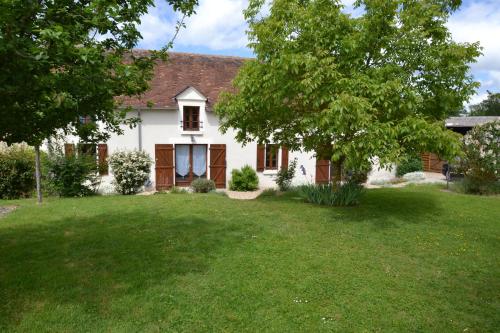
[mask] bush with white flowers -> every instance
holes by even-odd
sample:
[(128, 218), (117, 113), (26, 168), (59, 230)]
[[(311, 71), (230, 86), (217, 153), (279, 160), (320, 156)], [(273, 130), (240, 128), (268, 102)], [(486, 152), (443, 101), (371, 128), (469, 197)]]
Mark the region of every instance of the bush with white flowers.
[(152, 162), (152, 160), (146, 152), (137, 150), (131, 151), (118, 151), (112, 154), (109, 158), (109, 164), (111, 167), (114, 177), (114, 183), (116, 191), (122, 194), (133, 194), (137, 193), (149, 178)]
[(459, 169), (464, 175), (464, 183), (466, 186), (466, 192), (471, 193), (487, 194), (489, 192), (498, 193), (500, 185), (500, 121), (496, 121), (475, 127), (465, 135), (463, 139), (464, 149), (464, 157), (460, 162)]

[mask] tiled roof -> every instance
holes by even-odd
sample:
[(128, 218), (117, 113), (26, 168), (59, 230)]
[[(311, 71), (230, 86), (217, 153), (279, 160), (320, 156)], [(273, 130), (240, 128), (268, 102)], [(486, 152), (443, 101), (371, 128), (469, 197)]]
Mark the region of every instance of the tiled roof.
[[(147, 107), (147, 102), (152, 102), (154, 108), (178, 108), (174, 97), (188, 87), (193, 87), (207, 98), (207, 109), (210, 110), (215, 103), (220, 92), (224, 90), (231, 91), (232, 87), (231, 83), (241, 66), (248, 58), (225, 56), (169, 52), (168, 62), (158, 61), (154, 70), (154, 77), (150, 83), (150, 89), (138, 98), (123, 98), (124, 105), (138, 107)], [(146, 53), (149, 51), (136, 50), (135, 53)]]
[(481, 125), (486, 123), (491, 122), (498, 120), (500, 121), (500, 117), (496, 116), (473, 116), (469, 117), (451, 117), (446, 120), (445, 125), (445, 126), (449, 128), (454, 127), (473, 127), (477, 125)]

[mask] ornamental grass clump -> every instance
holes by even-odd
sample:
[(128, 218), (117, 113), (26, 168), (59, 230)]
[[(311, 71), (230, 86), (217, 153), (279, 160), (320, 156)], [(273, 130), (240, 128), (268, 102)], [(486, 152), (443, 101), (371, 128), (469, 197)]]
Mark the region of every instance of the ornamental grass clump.
[(149, 178), (152, 162), (152, 160), (146, 152), (138, 150), (134, 150), (132, 151), (119, 151), (112, 154), (109, 158), (109, 164), (111, 167), (114, 178), (114, 184), (117, 192), (125, 195), (138, 193)]
[(331, 206), (351, 206), (359, 204), (360, 198), (364, 191), (363, 186), (360, 185), (354, 182), (348, 182), (341, 185), (337, 188), (333, 188), (333, 184), (311, 184), (300, 186), (298, 193), (305, 201), (316, 204)]

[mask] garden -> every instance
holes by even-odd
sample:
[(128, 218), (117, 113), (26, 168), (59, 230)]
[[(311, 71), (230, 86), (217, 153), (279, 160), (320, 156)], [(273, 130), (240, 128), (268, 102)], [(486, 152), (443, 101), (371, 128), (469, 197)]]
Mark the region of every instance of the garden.
[(322, 207), (304, 202), (293, 190), (278, 196), (268, 192), (256, 200), (244, 201), (231, 200), (221, 194), (168, 193), (149, 196), (95, 196), (79, 198), (46, 198), (44, 205), (37, 205), (35, 199), (3, 200), (0, 204), (18, 207), (0, 219), (0, 332), (46, 331), (285, 331), (289, 332), (320, 331), (443, 331), (493, 332), (498, 329), (500, 300), (500, 264), (498, 254), (500, 250), (500, 198), (493, 196), (475, 196), (444, 192), (436, 186), (411, 186), (403, 188), (366, 190), (358, 207)]

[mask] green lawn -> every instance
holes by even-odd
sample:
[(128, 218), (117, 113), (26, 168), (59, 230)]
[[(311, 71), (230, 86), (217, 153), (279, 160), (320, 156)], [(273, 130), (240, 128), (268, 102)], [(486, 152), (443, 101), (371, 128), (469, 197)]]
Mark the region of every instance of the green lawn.
[(177, 332), (240, 331), (311, 332), (327, 331), (436, 332), (491, 332), (500, 330), (500, 198), (468, 196), (443, 192), (435, 187), (412, 187), (403, 189), (369, 190), (361, 206), (353, 208), (326, 208), (303, 203), (292, 195), (262, 198), (252, 201), (234, 201), (217, 194), (172, 194), (149, 196), (124, 196), (71, 199), (50, 199), (39, 208), (32, 200), (9, 202), (0, 200), (0, 204), (19, 204), (20, 208), (0, 220), (0, 331), (42, 332), (47, 331), (172, 331)]

